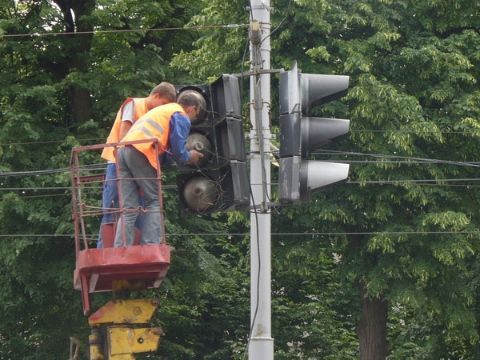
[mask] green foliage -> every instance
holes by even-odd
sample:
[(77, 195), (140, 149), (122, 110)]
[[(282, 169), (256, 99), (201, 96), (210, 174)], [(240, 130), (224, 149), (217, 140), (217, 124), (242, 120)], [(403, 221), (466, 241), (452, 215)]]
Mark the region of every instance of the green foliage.
[[(472, 182), (452, 182), (448, 179), (478, 178), (478, 166), (458, 162), (476, 162), (480, 148), (480, 93), (478, 89), (480, 50), (477, 1), (278, 0), (272, 4), (272, 68), (289, 68), (295, 59), (304, 72), (350, 75), (352, 82), (347, 98), (319, 109), (318, 114), (352, 119), (352, 132), (336, 149), (350, 152), (331, 157), (339, 161), (378, 160), (350, 165), (353, 183), (336, 187), (317, 195), (311, 203), (273, 213), (272, 233), (308, 233), (333, 235), (273, 235), (273, 333), (277, 358), (357, 359), (359, 355), (356, 328), (361, 315), (360, 302), (364, 296), (384, 298), (390, 303), (388, 321), (389, 359), (478, 359), (479, 275), (477, 256), (480, 246), (478, 205), (480, 193)], [(75, 36), (41, 36), (0, 38), (0, 170), (4, 172), (68, 168), (71, 146), (103, 142), (121, 101), (127, 96), (142, 96), (155, 84), (165, 79), (177, 83), (204, 82), (223, 73), (234, 73), (247, 70), (247, 27), (221, 27), (226, 24), (246, 24), (250, 17), (243, 1), (167, 1), (103, 0), (76, 2), (39, 0), (24, 2), (0, 1), (0, 34), (64, 32), (72, 27), (61, 8), (72, 3), (77, 31), (99, 31)], [(75, 335), (86, 339), (87, 324), (81, 313), (80, 296), (72, 290), (71, 277), (74, 265), (74, 249), (71, 237), (34, 237), (45, 234), (71, 234), (69, 180), (67, 171), (44, 175), (0, 177), (0, 233), (33, 235), (1, 238), (0, 245), (0, 359), (67, 358), (68, 336)], [(149, 295), (160, 298), (162, 304), (155, 320), (167, 332), (158, 354), (146, 358), (183, 359), (243, 359), (249, 330), (249, 238), (239, 235), (247, 232), (248, 214), (238, 213), (180, 218), (175, 191), (165, 191), (168, 239), (175, 248), (172, 266), (164, 285)], [(174, 173), (167, 174), (166, 182), (172, 184)], [(105, 298), (97, 297), (94, 304), (101, 305)], [(414, 182), (431, 178), (436, 183)], [(185, 28), (181, 30), (153, 30), (162, 28)], [(272, 115), (277, 111), (272, 100)]]
[(357, 304), (351, 300), (355, 293), (348, 285), (338, 268), (338, 253), (342, 248), (326, 238), (318, 237), (286, 237), (279, 241), (275, 241), (275, 250), (273, 254), (273, 271), (274, 275), (273, 292), (273, 331), (275, 335), (276, 349), (276, 356), (280, 359), (292, 359), (309, 357), (327, 359), (356, 359), (358, 355), (358, 342), (355, 335), (355, 320), (344, 310)]
[[(478, 92), (475, 88), (478, 77), (478, 32), (473, 31), (474, 19), (459, 15), (458, 9), (447, 11), (453, 5), (440, 1), (421, 4), (409, 1), (339, 1), (276, 1), (272, 27), (283, 23), (272, 38), (272, 67), (287, 68), (296, 59), (304, 72), (346, 74), (352, 77), (352, 86), (346, 99), (348, 107), (326, 105), (319, 114), (351, 118), (353, 127), (349, 140), (340, 143), (340, 149), (361, 153), (386, 154), (403, 157), (452, 160), (452, 164), (418, 163), (414, 161), (395, 162), (378, 154), (374, 164), (353, 164), (351, 178), (361, 184), (338, 187), (318, 196), (307, 206), (289, 209), (274, 217), (273, 232), (371, 232), (371, 235), (351, 235), (333, 239), (339, 263), (325, 270), (317, 269), (313, 264), (327, 264), (333, 260), (328, 256), (309, 261), (322, 253), (326, 239), (283, 239), (274, 243), (274, 314), (276, 346), (276, 357), (287, 358), (357, 358), (354, 321), (360, 316), (356, 288), (364, 289), (360, 295), (387, 298), (392, 305), (389, 338), (392, 358), (476, 358), (474, 343), (478, 339), (474, 301), (477, 290), (475, 273), (471, 269), (478, 247), (478, 193), (475, 187), (456, 188), (441, 179), (477, 177), (475, 168), (455, 165), (454, 161), (475, 161), (478, 150)], [(213, 32), (195, 43), (195, 51), (180, 53), (174, 60), (175, 67), (185, 67), (194, 78), (204, 79), (220, 73), (237, 71), (241, 47), (232, 45), (233, 34)], [(229, 22), (233, 14), (241, 18), (234, 5), (226, 12), (218, 2), (207, 2), (201, 15), (195, 17), (193, 23), (197, 24), (207, 16)], [(434, 179), (444, 186), (415, 183), (412, 179)], [(466, 15), (476, 2), (466, 1), (458, 5)], [(396, 306), (406, 309), (406, 316), (394, 321)], [(398, 181), (393, 184), (370, 185), (371, 180)], [(321, 324), (317, 324), (311, 310), (321, 315)], [(332, 299), (344, 299), (338, 307), (332, 307)], [(315, 282), (322, 285), (312, 290), (308, 285)], [(401, 323), (407, 320), (413, 323), (407, 328)], [(358, 158), (337, 157), (339, 161)], [(339, 274), (332, 279), (332, 270)], [(239, 36), (235, 43), (242, 44)]]
[(248, 24), (248, 19), (247, 14), (244, 10), (244, 3), (239, 1), (229, 2), (218, 0), (212, 1), (199, 1), (202, 5), (200, 13), (193, 17), (186, 27), (198, 27), (205, 26), (214, 28), (204, 31), (194, 42), (194, 49), (190, 51), (181, 50), (177, 51), (176, 55), (172, 62), (174, 67), (183, 71), (187, 71), (191, 77), (195, 80), (205, 81), (209, 78), (214, 78), (224, 73), (240, 72), (242, 65), (240, 61), (247, 45), (248, 28), (244, 26), (234, 29), (221, 28), (215, 26), (224, 25), (244, 25)]
[[(101, 30), (147, 29), (182, 26), (197, 9), (183, 1), (161, 2), (110, 1), (69, 2), (53, 1), (17, 2), (3, 1), (0, 8), (1, 34), (61, 32), (68, 31), (70, 24), (61, 9), (71, 3), (78, 31), (99, 30), (95, 35), (57, 36), (29, 36), (0, 39), (0, 47), (2, 76), (0, 80), (1, 127), (0, 140), (1, 170), (10, 172), (52, 169), (52, 174), (2, 175), (0, 183), (1, 188), (27, 188), (16, 191), (0, 190), (0, 233), (13, 236), (2, 238), (0, 245), (0, 282), (2, 290), (0, 294), (0, 359), (58, 359), (67, 357), (69, 335), (87, 339), (87, 323), (81, 312), (80, 296), (72, 287), (72, 277), (75, 264), (72, 236), (56, 236), (52, 234), (72, 234), (70, 203), (71, 192), (62, 188), (70, 186), (69, 172), (54, 171), (68, 168), (71, 148), (79, 144), (103, 142), (112, 124), (113, 115), (125, 96), (143, 96), (156, 84), (164, 79), (172, 81), (173, 73), (167, 65), (174, 51), (188, 47), (191, 39), (186, 33), (162, 31), (145, 31), (112, 33)], [(15, 234), (31, 234), (32, 236), (15, 236)]]

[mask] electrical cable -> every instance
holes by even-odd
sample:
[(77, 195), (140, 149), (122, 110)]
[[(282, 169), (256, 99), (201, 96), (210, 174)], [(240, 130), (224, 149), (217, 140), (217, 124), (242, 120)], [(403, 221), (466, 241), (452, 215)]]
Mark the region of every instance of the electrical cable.
[(7, 34), (0, 35), (0, 39), (3, 38), (36, 37), (57, 36), (76, 36), (81, 35), (121, 33), (142, 32), (150, 32), (173, 31), (187, 31), (185, 30), (193, 31), (207, 29), (235, 29), (250, 26), (247, 24), (221, 24), (219, 25), (202, 25), (186, 27), (168, 27), (164, 28), (130, 29), (123, 29), (101, 30), (82, 31), (70, 32), (55, 32), (33, 33)]
[[(450, 183), (455, 182), (476, 181), (480, 181), (480, 178), (451, 178), (447, 179), (404, 179), (382, 180), (364, 180), (366, 181), (352, 180), (346, 181), (345, 184), (359, 184), (363, 185), (370, 184), (392, 184), (415, 183), (420, 185), (445, 186), (455, 186), (455, 185), (446, 184), (442, 184), (442, 182), (446, 182)], [(62, 187), (6, 187), (4, 188), (0, 187), (0, 191), (12, 191), (45, 190), (71, 190), (71, 187)], [(162, 189), (171, 190), (177, 190), (177, 185), (164, 185)], [(477, 184), (466, 184), (462, 185), (456, 185), (456, 186), (461, 187), (477, 186)], [(99, 187), (88, 186), (84, 186), (83, 189), (93, 189), (91, 190), (99, 189)], [(279, 185), (275, 181), (266, 185)], [(250, 184), (259, 186), (264, 184)]]
[[(252, 188), (249, 182), (249, 189), (253, 207), (254, 209), (256, 224), (256, 238), (257, 242), (258, 262), (257, 285), (257, 290), (256, 288), (257, 296), (257, 302), (255, 306), (254, 314), (252, 320), (250, 324), (250, 329), (246, 346), (245, 351), (244, 359), (248, 358), (248, 350), (256, 319), (258, 313), (259, 303), (258, 299), (260, 291), (260, 276), (261, 262), (259, 236), (259, 232), (258, 227), (259, 223), (258, 218), (258, 214), (256, 210), (256, 206)], [(243, 77), (244, 71), (244, 64), (247, 51), (249, 47), (249, 37), (247, 39), (242, 57), (240, 70)], [(242, 97), (244, 89), (243, 88), (243, 79), (240, 79), (240, 96)], [(240, 119), (243, 125), (243, 117), (240, 113)], [(253, 20), (253, 14), (251, 10), (250, 11), (251, 16)]]
[[(66, 173), (71, 171), (71, 168), (60, 168), (56, 169), (35, 170), (27, 171), (20, 171), (0, 172), (0, 177), (23, 176), (32, 176), (47, 175), (51, 175), (59, 173)], [(103, 163), (99, 164), (94, 164), (86, 165), (76, 168), (82, 170), (100, 170), (104, 171), (106, 168), (106, 164)]]
[(41, 198), (55, 197), (60, 196), (66, 196), (66, 194), (62, 193), (58, 194), (53, 194), (35, 195), (30, 195), (20, 196), (21, 199)]
[[(338, 236), (361, 235), (433, 235), (476, 234), (480, 235), (480, 230), (462, 231), (457, 231), (384, 231), (386, 232), (378, 231), (338, 232), (315, 232), (307, 233), (303, 232), (297, 233), (285, 233), (281, 232), (275, 233), (271, 233), (272, 236), (279, 236), (283, 237), (288, 236)], [(188, 237), (197, 236), (213, 237), (228, 236), (248, 236), (250, 233), (169, 233), (168, 236), (177, 236), (181, 237), (184, 236)], [(21, 237), (43, 238), (48, 237), (74, 237), (74, 234), (0, 234), (0, 238)], [(91, 235), (93, 240), (97, 240), (93, 238), (98, 235)]]
[(4, 188), (0, 187), (0, 191), (17, 191), (36, 190), (71, 190), (71, 187), (6, 187)]
[[(65, 140), (53, 140), (49, 141), (45, 140), (46, 141), (41, 141), (21, 142), (1, 143), (0, 142), (0, 146), (22, 145), (29, 145), (42, 144), (61, 143), (65, 142)], [(80, 142), (85, 141), (91, 141), (104, 140), (104, 138), (88, 138), (84, 139), (75, 139), (75, 140)]]
[[(374, 161), (368, 160), (324, 159), (320, 161), (329, 162), (336, 162), (340, 161), (344, 163), (388, 164), (412, 164), (450, 165), (472, 167), (480, 167), (480, 163), (471, 161), (454, 161), (434, 159), (424, 158), (404, 157), (395, 155), (379, 154), (355, 153), (358, 155), (362, 155), (376, 157), (385, 157), (388, 159), (401, 158), (405, 160), (382, 160)], [(68, 173), (72, 170), (69, 168), (60, 168), (56, 169), (32, 170), (0, 172), (0, 177), (29, 176), (52, 175), (58, 173)], [(81, 170), (105, 170), (107, 164), (101, 163), (98, 164), (86, 165), (77, 168)], [(339, 154), (344, 153), (348, 155), (354, 155), (351, 153), (341, 152), (337, 152), (334, 154)]]
[[(248, 355), (248, 350), (256, 320), (258, 312), (259, 306), (260, 284), (261, 266), (260, 243), (259, 227), (258, 214), (252, 188), (250, 184), (249, 186), (250, 194), (254, 211), (256, 224), (256, 236), (257, 244), (258, 262), (257, 283), (256, 292), (257, 292), (255, 309), (253, 317), (250, 325), (250, 329), (248, 339), (246, 346), (245, 356), (244, 358), (246, 359)], [(249, 265), (252, 266), (252, 264)]]
[[(410, 133), (417, 134), (420, 132), (417, 130), (412, 130), (396, 129), (392, 128), (394, 129), (353, 129), (349, 130), (349, 132), (358, 133), (404, 133), (408, 134)], [(436, 131), (434, 130), (422, 130), (422, 133), (430, 133), (453, 134), (472, 135), (472, 132), (466, 131), (462, 131), (440, 130)]]
[(431, 158), (411, 157), (399, 155), (394, 155), (371, 153), (365, 153), (348, 151), (336, 150), (325, 150), (327, 149), (313, 152), (312, 151), (312, 155), (326, 154), (329, 155), (345, 155), (364, 156), (368, 156), (380, 158), (384, 157), (390, 159), (395, 158), (407, 160), (412, 160), (421, 161), (438, 164), (446, 164), (466, 166), (475, 167), (480, 167), (480, 165), (476, 162), (464, 162), (445, 160)]
[(268, 38), (272, 36), (283, 24), (288, 17), (288, 12), (290, 9), (292, 4), (292, 0), (290, 0), (286, 10), (287, 14), (284, 17), (274, 29), (270, 31), (269, 35), (262, 39), (261, 43), (267, 39)]
[[(320, 161), (327, 162), (336, 162), (340, 161), (344, 163), (355, 164), (394, 164), (401, 165), (399, 164), (415, 165), (419, 164), (426, 165), (441, 165), (443, 164), (448, 165), (452, 164), (441, 161), (436, 163), (429, 162), (416, 160), (342, 160), (344, 159), (337, 160), (323, 159)], [(480, 165), (480, 163), (476, 162), (456, 162), (453, 165), (465, 166), (471, 166), (472, 164), (476, 165)]]
[(357, 181), (347, 181), (347, 183), (352, 184), (387, 184), (410, 183), (430, 183), (435, 184), (443, 182), (454, 182), (459, 181), (457, 182), (470, 181), (480, 181), (480, 178), (466, 178), (462, 179), (460, 178), (456, 179), (454, 178), (452, 179), (409, 179), (401, 180), (403, 179), (385, 180), (379, 180)]
[[(244, 359), (248, 359), (248, 354), (249, 346), (253, 332), (253, 328), (255, 324), (258, 312), (259, 306), (260, 282), (261, 259), (260, 252), (260, 243), (258, 214), (251, 184), (249, 183), (249, 189), (255, 216), (256, 226), (256, 236), (257, 244), (258, 262), (257, 285), (256, 290), (257, 294), (256, 298), (257, 300), (253, 317), (251, 320), (250, 325), (249, 333), (247, 341), (245, 348)], [(241, 72), (243, 75), (243, 68), (244, 60), (250, 39), (248, 37), (246, 46), (242, 60), (241, 68)], [(251, 23), (253, 20), (253, 12), (250, 6), (249, 8), (250, 17)], [(243, 86), (240, 90), (243, 91)]]
[[(352, 129), (348, 132), (353, 133), (357, 132), (360, 133), (394, 133), (411, 133), (416, 134), (419, 132), (414, 130), (390, 129)], [(61, 143), (65, 140), (54, 140), (50, 141), (44, 140), (46, 141), (17, 142), (5, 143), (0, 143), (0, 146), (25, 145), (43, 144), (56, 143)], [(424, 132), (428, 132), (446, 134), (473, 135), (471, 131), (457, 131), (443, 130), (435, 131), (422, 131)], [(104, 138), (87, 138), (83, 139), (75, 139), (80, 142), (87, 141), (91, 141), (104, 140)], [(242, 76), (246, 74), (242, 69), (240, 75)], [(245, 54), (242, 58), (242, 64), (244, 63)], [(247, 40), (247, 49), (248, 47), (248, 38)]]

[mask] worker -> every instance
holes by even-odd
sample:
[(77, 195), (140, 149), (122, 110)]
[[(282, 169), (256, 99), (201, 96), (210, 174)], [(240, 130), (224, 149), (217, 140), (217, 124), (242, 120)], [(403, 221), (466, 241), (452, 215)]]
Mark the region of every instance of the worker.
[[(157, 180), (157, 173), (159, 162), (153, 141), (144, 143), (137, 143), (120, 148), (118, 152), (120, 191), (122, 196), (124, 212), (119, 221), (116, 232), (114, 246), (132, 245), (134, 238), (134, 224), (140, 212), (145, 213), (140, 245), (160, 243), (163, 236), (163, 216), (159, 204), (159, 194)], [(189, 134), (191, 123), (203, 115), (206, 110), (206, 101), (198, 92), (187, 90), (179, 95), (177, 102), (160, 106), (143, 115), (132, 127), (128, 133), (121, 141), (124, 142), (151, 139), (158, 141), (158, 155), (163, 156), (167, 153), (172, 156), (175, 161), (182, 164), (197, 165), (203, 156), (199, 151), (186, 149), (186, 141)], [(144, 193), (144, 209), (140, 209), (138, 198), (138, 188)], [(123, 239), (123, 233), (125, 237), (125, 243)]]
[[(167, 82), (161, 82), (159, 85), (155, 86), (147, 97), (143, 98), (127, 98), (123, 103), (118, 111), (113, 126), (107, 139), (107, 143), (118, 143), (127, 133), (136, 120), (149, 111), (161, 105), (176, 101), (176, 91), (174, 86)], [(108, 161), (105, 175), (105, 179), (103, 188), (102, 201), (103, 216), (101, 221), (99, 237), (97, 244), (98, 248), (113, 246), (114, 232), (114, 225), (117, 221), (118, 195), (116, 180), (117, 174), (115, 162), (114, 147), (104, 147), (101, 157)], [(139, 220), (136, 224), (138, 228), (142, 227)]]

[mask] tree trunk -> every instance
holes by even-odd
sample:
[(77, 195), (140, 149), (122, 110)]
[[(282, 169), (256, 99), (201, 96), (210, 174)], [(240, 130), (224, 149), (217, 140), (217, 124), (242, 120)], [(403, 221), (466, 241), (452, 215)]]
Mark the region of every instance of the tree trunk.
[(362, 313), (358, 328), (358, 332), (360, 347), (360, 360), (385, 360), (387, 353), (387, 344), (386, 337), (388, 304), (386, 300), (376, 298), (372, 299), (364, 296), (362, 300)]
[[(71, 1), (73, 0), (54, 0), (63, 12), (66, 32), (88, 32), (93, 30), (92, 25), (84, 20), (91, 14), (95, 7), (95, 0)], [(85, 75), (88, 71), (88, 58), (92, 40), (94, 35), (92, 33), (77, 35), (70, 35), (65, 38), (68, 42), (68, 46), (65, 46), (68, 50), (67, 62), (68, 72), (78, 72)], [(77, 83), (73, 83), (70, 88), (70, 110), (72, 119), (75, 123), (80, 124), (90, 119), (92, 112), (92, 102), (90, 96), (90, 91)], [(71, 16), (73, 11), (75, 17)]]
[[(73, 119), (76, 123), (83, 123), (91, 118), (92, 110), (92, 103), (90, 95), (90, 91), (82, 86), (75, 84), (72, 88), (72, 102), (71, 106)], [(71, 50), (73, 50), (71, 62), (72, 67), (71, 71), (77, 71), (84, 74), (88, 73), (89, 61), (88, 59), (93, 37), (93, 33), (86, 35), (81, 35), (76, 37), (76, 46)], [(68, 1), (71, 5), (71, 9), (75, 12), (76, 32), (88, 31), (92, 31), (93, 27), (91, 23), (84, 21), (84, 18), (90, 16), (95, 7), (95, 0), (85, 0), (81, 1)]]

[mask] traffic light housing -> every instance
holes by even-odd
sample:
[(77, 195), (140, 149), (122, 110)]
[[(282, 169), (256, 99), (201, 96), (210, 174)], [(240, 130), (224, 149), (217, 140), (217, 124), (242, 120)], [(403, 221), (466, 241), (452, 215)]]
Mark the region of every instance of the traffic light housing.
[(302, 74), (295, 63), (291, 70), (280, 72), (280, 143), (279, 176), (279, 200), (283, 203), (296, 203), (309, 200), (313, 191), (339, 182), (345, 181), (348, 177), (349, 168), (348, 164), (309, 160), (310, 152), (329, 143), (338, 137), (347, 133), (349, 129), (349, 120), (345, 119), (310, 117), (312, 110), (315, 106), (339, 99), (347, 93), (349, 85), (349, 76), (338, 75)]
[(241, 119), (241, 102), (238, 77), (231, 75), (225, 74), (209, 85), (195, 85), (177, 86), (178, 94), (186, 90), (193, 90), (198, 92), (205, 98), (207, 105), (207, 111), (196, 121), (192, 123), (190, 134), (187, 140), (187, 148), (199, 151), (204, 154), (203, 160), (197, 167), (180, 165), (177, 178), (177, 186), (179, 193), (182, 212), (199, 213), (208, 213), (230, 209), (240, 209), (248, 206), (250, 194), (246, 160), (243, 126)]

